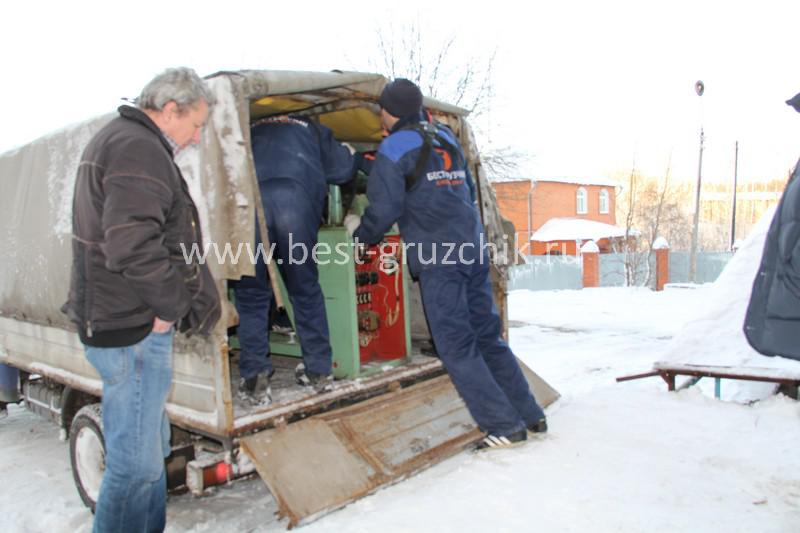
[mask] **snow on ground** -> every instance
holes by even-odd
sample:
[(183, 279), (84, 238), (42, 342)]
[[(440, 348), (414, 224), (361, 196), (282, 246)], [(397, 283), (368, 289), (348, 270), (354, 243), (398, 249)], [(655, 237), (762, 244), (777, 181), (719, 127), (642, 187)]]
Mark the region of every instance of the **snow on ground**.
[[(709, 286), (706, 299), (697, 318), (686, 326), (665, 349), (660, 360), (667, 363), (702, 365), (722, 365), (740, 368), (753, 367), (779, 369), (788, 375), (800, 375), (800, 362), (786, 358), (763, 356), (750, 347), (745, 338), (742, 327), (754, 279), (759, 266), (767, 231), (774, 212), (774, 207), (765, 214), (728, 264), (714, 284)], [(756, 384), (744, 382), (725, 382), (722, 388), (722, 399), (744, 402), (765, 398), (774, 387), (770, 384)], [(713, 384), (712, 379), (700, 384), (703, 391), (711, 391)]]
[[(671, 394), (659, 377), (616, 384), (616, 376), (646, 371), (668, 352), (675, 354), (682, 337), (690, 335), (695, 346), (719, 357), (741, 347), (744, 338), (695, 335), (691, 328), (701, 317), (708, 332), (724, 326), (707, 318), (715, 303), (715, 284), (693, 288), (673, 288), (657, 293), (644, 289), (604, 288), (575, 291), (516, 291), (510, 295), (511, 343), (518, 355), (563, 395), (547, 412), (552, 432), (521, 447), (479, 454), (462, 453), (406, 481), (387, 488), (300, 529), (307, 532), (454, 531), (729, 532), (733, 531), (794, 532), (800, 530), (800, 454), (795, 453), (800, 437), (800, 404), (782, 396), (770, 396), (752, 405), (714, 400), (697, 387)], [(9, 418), (0, 421), (0, 467), (4, 483), (0, 496), (0, 532), (89, 532), (92, 515), (83, 508), (71, 480), (67, 444), (58, 440), (58, 428), (19, 407), (11, 405)], [(167, 531), (280, 531), (286, 523), (275, 519), (276, 504), (260, 479), (235, 482), (199, 500), (187, 494), (169, 498)], [(772, 359), (755, 355), (760, 367)], [(730, 290), (749, 291), (749, 282)], [(718, 322), (731, 321), (728, 315), (720, 315)]]

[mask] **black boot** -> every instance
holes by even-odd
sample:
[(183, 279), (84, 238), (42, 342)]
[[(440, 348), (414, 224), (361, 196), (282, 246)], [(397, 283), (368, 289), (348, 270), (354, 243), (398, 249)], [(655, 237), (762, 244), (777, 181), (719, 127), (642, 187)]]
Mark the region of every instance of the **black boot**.
[(251, 378), (241, 378), (239, 383), (238, 394), (239, 398), (249, 404), (254, 406), (259, 405), (269, 405), (272, 399), (271, 395), (270, 380), (276, 371), (273, 369), (268, 372), (262, 372)]
[(531, 424), (527, 426), (527, 430), (531, 433), (547, 433), (548, 429), (547, 421), (546, 417), (542, 417), (535, 423)]
[(333, 376), (314, 373), (309, 371), (305, 368), (304, 363), (299, 363), (295, 370), (296, 384), (306, 387), (312, 387), (316, 393), (329, 392), (333, 387)]

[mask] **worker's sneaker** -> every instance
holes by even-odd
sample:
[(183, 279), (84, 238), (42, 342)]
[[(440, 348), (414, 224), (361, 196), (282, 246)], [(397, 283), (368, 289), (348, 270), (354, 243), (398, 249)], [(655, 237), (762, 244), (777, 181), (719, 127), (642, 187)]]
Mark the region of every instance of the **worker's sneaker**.
[(525, 428), (508, 435), (503, 436), (499, 435), (487, 434), (486, 437), (475, 446), (475, 451), (482, 451), (491, 449), (504, 448), (516, 446), (523, 444), (527, 439), (527, 432)]
[(286, 326), (278, 324), (272, 324), (270, 328), (272, 330), (271, 331), (287, 335), (295, 330), (290, 326)]
[(314, 373), (306, 370), (304, 363), (299, 363), (295, 370), (296, 384), (306, 387), (311, 387), (318, 393), (327, 392), (333, 389), (333, 376)]
[(542, 417), (535, 423), (528, 425), (527, 429), (530, 433), (539, 434), (547, 433), (548, 429), (547, 421), (546, 417)]
[(5, 418), (8, 416), (7, 406), (6, 402), (0, 402), (0, 419)]
[(270, 380), (276, 370), (273, 369), (268, 372), (263, 372), (252, 378), (240, 378), (238, 393), (238, 397), (245, 402), (251, 405), (269, 405), (272, 399), (271, 395)]

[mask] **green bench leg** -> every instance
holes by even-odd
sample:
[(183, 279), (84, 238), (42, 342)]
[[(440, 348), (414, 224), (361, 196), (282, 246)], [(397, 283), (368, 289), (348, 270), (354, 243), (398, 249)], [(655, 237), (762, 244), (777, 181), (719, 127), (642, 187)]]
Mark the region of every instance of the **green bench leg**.
[(721, 378), (715, 378), (715, 398), (720, 400), (721, 396)]

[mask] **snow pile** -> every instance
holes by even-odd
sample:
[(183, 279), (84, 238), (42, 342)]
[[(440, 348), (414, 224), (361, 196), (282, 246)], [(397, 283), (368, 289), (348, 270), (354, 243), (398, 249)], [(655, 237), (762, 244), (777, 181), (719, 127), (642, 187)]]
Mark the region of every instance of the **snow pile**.
[[(551, 218), (532, 235), (531, 240), (541, 242), (585, 240), (593, 240), (597, 241), (604, 238), (617, 238), (626, 236), (626, 230), (620, 227), (588, 219), (570, 218)], [(638, 235), (639, 231), (631, 230), (631, 235)]]
[[(766, 235), (774, 213), (774, 207), (766, 213), (743, 243), (717, 280), (707, 289), (702, 312), (697, 318), (689, 323), (676, 336), (659, 359), (661, 363), (728, 366), (737, 368), (748, 367), (780, 369), (800, 375), (800, 362), (780, 357), (766, 357), (753, 350), (746, 341), (742, 328), (753, 282), (760, 263)], [(722, 398), (737, 401), (749, 401), (766, 397), (773, 391), (775, 385), (735, 381), (723, 381)], [(703, 390), (710, 393), (713, 383), (703, 384)]]

